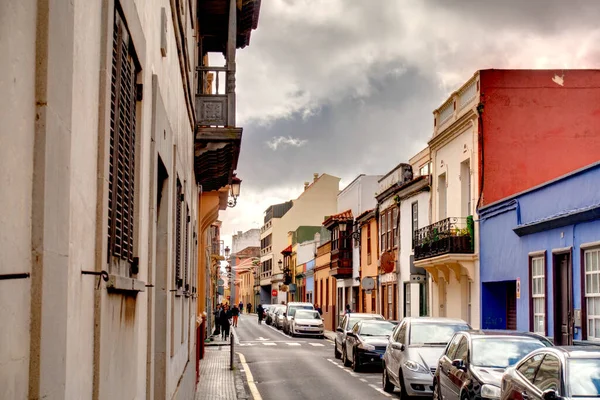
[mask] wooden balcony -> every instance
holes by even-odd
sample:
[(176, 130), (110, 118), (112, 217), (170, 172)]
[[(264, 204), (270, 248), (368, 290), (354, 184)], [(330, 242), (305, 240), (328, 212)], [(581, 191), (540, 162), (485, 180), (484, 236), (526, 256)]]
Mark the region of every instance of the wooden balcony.
[(414, 243), (414, 257), (415, 261), (426, 259), (446, 254), (474, 254), (473, 225), (472, 218), (450, 217), (420, 229), (415, 232)]
[(333, 250), (331, 253), (330, 272), (330, 276), (340, 279), (351, 278), (353, 273), (352, 258), (352, 249), (347, 249), (349, 250), (343, 249), (345, 250)]

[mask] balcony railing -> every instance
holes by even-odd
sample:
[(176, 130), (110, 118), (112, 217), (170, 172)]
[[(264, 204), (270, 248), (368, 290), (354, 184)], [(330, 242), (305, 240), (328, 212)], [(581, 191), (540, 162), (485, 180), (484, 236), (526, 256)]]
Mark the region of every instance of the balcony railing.
[(224, 257), (224, 243), (223, 239), (218, 241), (214, 240), (212, 241), (211, 250), (211, 255), (215, 256)]
[(450, 217), (415, 231), (414, 244), (414, 256), (415, 260), (420, 260), (446, 254), (474, 254), (473, 225), (472, 217), (463, 218), (457, 217)]
[(228, 106), (230, 98), (235, 98), (235, 76), (233, 72), (228, 71), (226, 67), (197, 67), (198, 75), (198, 85), (196, 93), (196, 103), (197, 121), (199, 125), (208, 126), (227, 126), (229, 121)]

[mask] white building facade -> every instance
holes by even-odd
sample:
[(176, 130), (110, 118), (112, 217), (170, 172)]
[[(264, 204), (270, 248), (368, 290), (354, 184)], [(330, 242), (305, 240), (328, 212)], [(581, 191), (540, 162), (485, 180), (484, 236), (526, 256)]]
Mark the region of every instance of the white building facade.
[(3, 255), (0, 272), (0, 399), (48, 398), (55, 399), (193, 399), (196, 379), (194, 334), (196, 299), (189, 287), (197, 279), (195, 246), (198, 191), (194, 174), (194, 106), (193, 91), (196, 60), (196, 2), (114, 0), (100, 1), (76, 0), (50, 3), (33, 0), (6, 0), (0, 6), (4, 26), (0, 41), (3, 56), (0, 60), (1, 124), (0, 184), (7, 189), (0, 194), (0, 250)]
[(430, 286), (431, 315), (460, 318), (468, 322), (475, 328), (479, 328), (480, 311), (479, 298), (479, 259), (478, 226), (474, 218), (479, 192), (478, 175), (478, 123), (479, 113), (477, 101), (479, 92), (478, 73), (456, 92), (452, 94), (440, 108), (434, 112), (435, 123), (434, 134), (429, 143), (431, 158), (431, 218), (432, 224), (419, 230), (415, 250), (415, 266), (426, 269), (431, 279)]

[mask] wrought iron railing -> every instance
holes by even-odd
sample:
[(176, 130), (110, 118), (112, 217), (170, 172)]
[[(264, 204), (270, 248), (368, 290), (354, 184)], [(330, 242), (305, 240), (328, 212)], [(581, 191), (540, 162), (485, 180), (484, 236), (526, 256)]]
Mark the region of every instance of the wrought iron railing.
[(448, 253), (457, 254), (464, 253), (469, 254), (474, 252), (474, 234), (472, 217), (463, 218), (459, 217), (450, 217), (415, 231), (413, 240), (414, 244), (415, 260), (424, 259)]

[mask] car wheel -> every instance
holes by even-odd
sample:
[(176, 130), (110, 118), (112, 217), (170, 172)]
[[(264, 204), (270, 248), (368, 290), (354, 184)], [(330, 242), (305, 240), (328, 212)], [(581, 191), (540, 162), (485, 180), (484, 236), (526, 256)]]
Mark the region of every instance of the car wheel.
[(353, 353), (353, 358), (352, 367), (354, 372), (358, 372), (359, 371), (361, 366), (360, 366), (357, 355), (356, 350), (354, 350)]
[(439, 384), (434, 379), (433, 388), (433, 400), (439, 400), (443, 399), (441, 397)]
[(350, 367), (351, 365), (350, 359), (349, 361), (347, 355), (345, 345), (342, 351), (342, 357), (343, 365), (347, 367)]
[(334, 341), (334, 355), (336, 359), (340, 359), (341, 358), (341, 354), (338, 350), (337, 345), (337, 341)]
[(400, 384), (401, 384), (400, 388), (401, 392), (401, 398), (407, 399), (409, 397), (407, 391), (406, 392), (405, 381), (403, 375), (402, 370), (399, 371), (398, 379)]
[(382, 378), (382, 382), (383, 390), (388, 393), (392, 393), (394, 390), (394, 385), (390, 382), (386, 366), (385, 368), (385, 364), (383, 368)]

